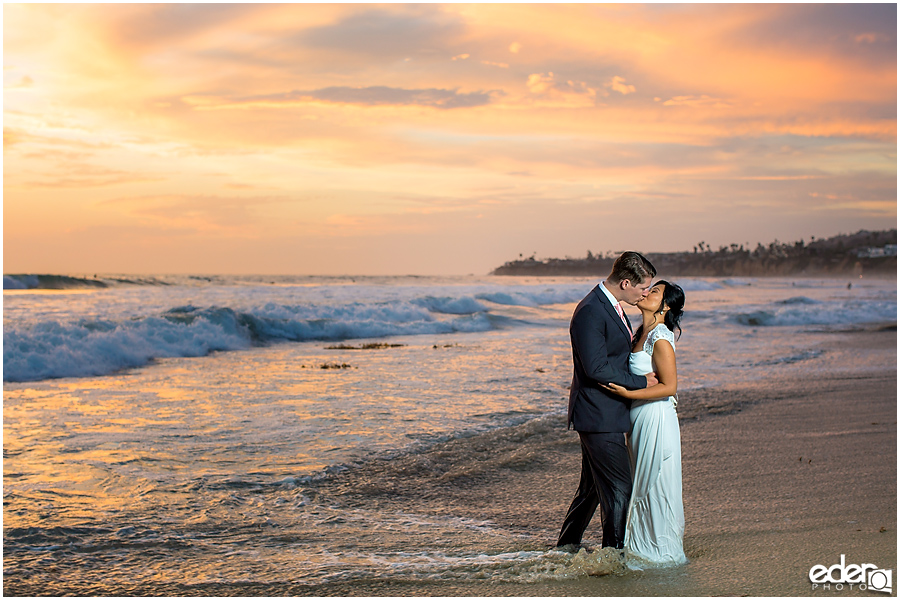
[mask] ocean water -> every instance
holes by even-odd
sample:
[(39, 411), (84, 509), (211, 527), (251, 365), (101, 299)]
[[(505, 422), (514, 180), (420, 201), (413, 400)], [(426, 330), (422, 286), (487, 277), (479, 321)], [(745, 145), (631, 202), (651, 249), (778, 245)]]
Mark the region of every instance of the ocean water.
[[(65, 278), (52, 291), (35, 277), (4, 277), (4, 582), (32, 593), (188, 593), (198, 585), (219, 585), (230, 594), (249, 586), (275, 596), (286, 582), (310, 586), (394, 577), (413, 582), (493, 580), (511, 582), (565, 581), (605, 573), (605, 562), (548, 548), (557, 533), (523, 524), (514, 528), (455, 514), (435, 490), (428, 467), (403, 473), (403, 486), (421, 490), (418, 512), (398, 511), (355, 490), (352, 503), (342, 494), (344, 478), (360, 472), (381, 497), (394, 480), (378, 479), (384, 465), (411, 464), (424, 452), (452, 442), (462, 465), (492, 444), (513, 444), (503, 433), (563, 426), (572, 365), (567, 327), (574, 306), (596, 282), (590, 278), (438, 277), (104, 277), (105, 289)], [(824, 372), (834, 368), (823, 340), (831, 332), (897, 321), (896, 280), (679, 279), (687, 297), (683, 336), (676, 342), (680, 393), (758, 377), (760, 373)], [(857, 363), (841, 367), (865, 373), (866, 355), (860, 352)]]

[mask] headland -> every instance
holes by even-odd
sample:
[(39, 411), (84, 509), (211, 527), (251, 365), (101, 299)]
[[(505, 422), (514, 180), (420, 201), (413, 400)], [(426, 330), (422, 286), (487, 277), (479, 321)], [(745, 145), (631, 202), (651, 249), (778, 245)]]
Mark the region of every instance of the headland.
[[(861, 277), (895, 278), (897, 273), (897, 229), (875, 232), (863, 230), (853, 234), (789, 243), (773, 242), (766, 246), (759, 244), (753, 250), (737, 243), (714, 250), (702, 241), (690, 251), (663, 253), (642, 252), (664, 276), (703, 277)], [(608, 274), (619, 252), (595, 254), (588, 251), (585, 258), (551, 258), (539, 260), (533, 256), (510, 261), (492, 271), (492, 275), (535, 276), (602, 276)]]

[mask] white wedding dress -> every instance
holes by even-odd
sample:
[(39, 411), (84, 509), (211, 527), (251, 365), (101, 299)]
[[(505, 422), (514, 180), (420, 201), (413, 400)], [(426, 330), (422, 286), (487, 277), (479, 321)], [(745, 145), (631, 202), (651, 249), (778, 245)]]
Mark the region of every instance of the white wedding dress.
[[(633, 473), (633, 490), (628, 512), (625, 543), (627, 561), (630, 567), (678, 565), (688, 562), (683, 550), (684, 516), (682, 494), (681, 451), (680, 436), (675, 397), (662, 399), (633, 401), (630, 415), (632, 426), (628, 442), (628, 447)], [(661, 323), (650, 332), (641, 351), (630, 353), (629, 366), (633, 374), (644, 375), (653, 370), (652, 361), (653, 347), (658, 340), (665, 339), (674, 346), (674, 334)]]

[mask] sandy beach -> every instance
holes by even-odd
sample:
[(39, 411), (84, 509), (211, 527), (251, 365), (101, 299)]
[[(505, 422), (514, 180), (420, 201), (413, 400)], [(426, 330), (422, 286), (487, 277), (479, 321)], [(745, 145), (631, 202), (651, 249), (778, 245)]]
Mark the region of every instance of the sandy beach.
[[(897, 426), (896, 329), (890, 327), (834, 334), (832, 360), (839, 364), (841, 352), (871, 353), (871, 365), (882, 367), (866, 375), (841, 372), (813, 378), (771, 379), (762, 371), (758, 382), (682, 394), (679, 405), (682, 433), (686, 522), (685, 549), (691, 564), (676, 569), (583, 577), (566, 581), (529, 584), (385, 580), (355, 582), (347, 585), (292, 586), (283, 593), (296, 595), (565, 596), (714, 596), (821, 596), (872, 595), (870, 591), (813, 589), (807, 575), (813, 564), (835, 565), (844, 553), (847, 563), (872, 563), (886, 569), (896, 569), (897, 549), (896, 492)], [(381, 502), (414, 514), (433, 505), (412, 480), (430, 476), (432, 494), (444, 496), (442, 505), (457, 516), (490, 521), (552, 543), (580, 474), (578, 437), (559, 423), (547, 422), (546, 427), (498, 431), (475, 440), (456, 440), (426, 454), (410, 458), (378, 467), (347, 475), (336, 490), (348, 507), (357, 501)], [(462, 446), (475, 443), (481, 446), (478, 461), (457, 462)], [(600, 540), (596, 521), (586, 532), (586, 544)], [(371, 489), (379, 481), (382, 490)]]

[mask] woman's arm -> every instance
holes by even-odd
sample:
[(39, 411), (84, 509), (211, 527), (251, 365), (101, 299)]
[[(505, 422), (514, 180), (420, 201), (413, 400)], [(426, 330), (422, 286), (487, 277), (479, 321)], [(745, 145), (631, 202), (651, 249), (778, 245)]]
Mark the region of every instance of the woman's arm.
[(653, 364), (659, 384), (642, 389), (630, 390), (613, 383), (602, 386), (609, 391), (632, 400), (645, 400), (666, 398), (677, 394), (677, 374), (675, 352), (673, 347), (667, 339), (659, 339), (653, 346)]

